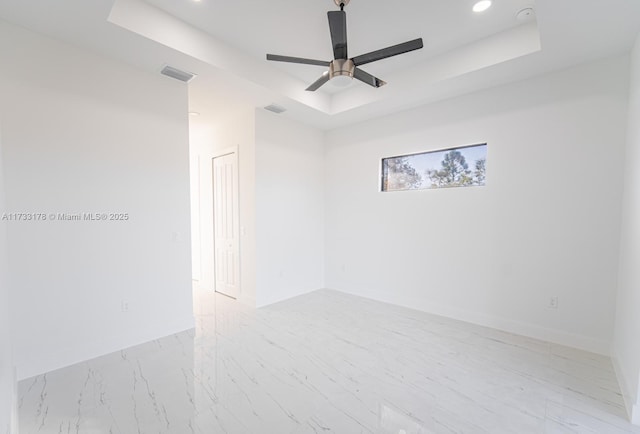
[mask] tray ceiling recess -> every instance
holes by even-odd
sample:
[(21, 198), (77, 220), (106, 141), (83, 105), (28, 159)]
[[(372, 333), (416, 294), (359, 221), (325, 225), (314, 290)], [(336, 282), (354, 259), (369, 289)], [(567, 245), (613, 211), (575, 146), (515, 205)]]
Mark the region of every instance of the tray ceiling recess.
[(316, 81), (306, 88), (307, 91), (315, 91), (330, 80), (334, 80), (335, 85), (342, 87), (349, 85), (352, 79), (354, 78), (375, 88), (383, 86), (386, 82), (364, 71), (360, 66), (423, 48), (422, 38), (415, 39), (410, 41), (380, 49), (351, 58), (348, 57), (347, 29), (346, 13), (343, 9), (351, 0), (333, 0), (340, 9), (339, 11), (331, 11), (327, 12), (334, 60), (329, 61), (270, 54), (266, 55), (267, 60), (329, 67)]

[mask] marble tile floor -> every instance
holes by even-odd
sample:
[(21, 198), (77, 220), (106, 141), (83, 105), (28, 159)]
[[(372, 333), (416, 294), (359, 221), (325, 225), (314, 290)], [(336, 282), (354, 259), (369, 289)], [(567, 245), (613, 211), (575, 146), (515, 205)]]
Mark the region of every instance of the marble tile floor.
[(590, 433), (607, 434), (640, 433), (640, 428), (629, 425), (610, 360), (606, 357), (324, 289), (261, 309), (251, 309), (221, 295), (196, 292), (197, 325), (195, 329), (20, 382), (19, 389), (20, 434), (98, 433), (127, 434), (247, 433), (252, 434), (336, 433), (345, 434), (368, 433), (409, 434), (455, 433), (490, 434), (509, 433)]

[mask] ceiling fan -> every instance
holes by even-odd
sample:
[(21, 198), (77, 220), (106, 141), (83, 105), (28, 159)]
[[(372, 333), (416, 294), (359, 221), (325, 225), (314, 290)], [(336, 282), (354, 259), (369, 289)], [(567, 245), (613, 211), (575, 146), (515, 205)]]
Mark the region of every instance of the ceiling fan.
[(369, 85), (378, 88), (387, 83), (359, 68), (362, 65), (412, 51), (423, 48), (423, 42), (421, 38), (385, 48), (348, 59), (347, 46), (346, 14), (343, 9), (351, 0), (333, 0), (341, 11), (328, 11), (328, 18), (334, 57), (333, 61), (326, 61), (270, 54), (266, 55), (267, 60), (312, 65), (324, 66), (330, 68), (323, 75), (305, 90), (310, 91), (315, 91), (331, 79), (336, 78), (350, 79), (355, 78)]

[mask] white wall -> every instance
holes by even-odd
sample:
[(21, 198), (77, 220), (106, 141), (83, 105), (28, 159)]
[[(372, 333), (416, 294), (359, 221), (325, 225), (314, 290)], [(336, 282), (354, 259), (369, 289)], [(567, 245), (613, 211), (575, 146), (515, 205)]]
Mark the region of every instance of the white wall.
[(623, 202), (619, 279), (616, 321), (613, 348), (613, 357), (618, 376), (629, 411), (635, 423), (640, 425), (640, 271), (638, 265), (640, 261), (640, 64), (640, 35), (632, 52), (631, 79), (629, 106), (629, 117), (627, 142), (625, 158), (625, 178)]
[(70, 222), (58, 221), (11, 223), (8, 230), (11, 268), (15, 284), (11, 292), (16, 363), (20, 379), (193, 327), (189, 235), (189, 184), (187, 90), (183, 83), (144, 72), (0, 22), (0, 114), (2, 119), (7, 208), (13, 212), (54, 213), (129, 213), (128, 222)]
[(320, 131), (258, 108), (256, 114), (256, 199), (257, 305), (262, 306), (324, 287), (324, 134)]
[(13, 350), (12, 346), (9, 302), (10, 292), (9, 286), (10, 282), (9, 276), (6, 222), (2, 217), (6, 210), (5, 202), (4, 169), (2, 155), (2, 120), (0, 117), (0, 434), (18, 433), (12, 425), (16, 422), (14, 417), (15, 407), (15, 385), (16, 381), (13, 360)]
[[(259, 307), (323, 287), (324, 261), (324, 136), (321, 131), (236, 101), (228, 101), (233, 110), (214, 110), (190, 120), (191, 138), (192, 185), (197, 189), (192, 207), (199, 212), (193, 216), (192, 225), (199, 228), (193, 231), (193, 258), (201, 265), (193, 269), (197, 287), (204, 290), (214, 290), (212, 174), (212, 158), (232, 147), (237, 147), (239, 156), (240, 244), (241, 269), (239, 301)], [(191, 88), (189, 92), (200, 92), (199, 88)]]
[[(614, 320), (623, 155), (627, 107), (628, 59), (617, 58), (531, 79), (333, 131), (327, 135), (326, 188), (326, 281), (327, 287), (598, 352), (608, 353)], [(378, 193), (380, 159), (384, 157), (484, 142), (488, 142), (487, 187)], [(558, 310), (547, 307), (551, 296), (559, 297)]]
[(190, 146), (192, 166), (192, 185), (198, 187), (198, 194), (193, 194), (193, 200), (199, 202), (192, 207), (199, 209), (198, 215), (193, 215), (192, 224), (199, 225), (192, 242), (194, 259), (200, 263), (198, 276), (194, 273), (197, 288), (204, 290), (214, 290), (213, 221), (212, 159), (227, 149), (235, 147), (238, 151), (239, 167), (239, 214), (241, 231), (240, 238), (240, 301), (251, 306), (256, 306), (255, 236), (255, 119), (253, 106), (241, 105), (228, 113), (213, 113), (211, 117), (203, 116), (193, 119), (190, 124)]

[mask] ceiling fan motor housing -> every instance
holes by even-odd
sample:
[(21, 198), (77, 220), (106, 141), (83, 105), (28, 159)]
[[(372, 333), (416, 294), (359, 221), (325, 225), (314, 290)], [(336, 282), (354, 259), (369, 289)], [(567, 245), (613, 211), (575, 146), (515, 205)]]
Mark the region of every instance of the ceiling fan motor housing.
[(361, 69), (360, 66), (373, 62), (406, 53), (423, 48), (422, 38), (416, 39), (350, 58), (347, 53), (347, 30), (346, 15), (344, 8), (350, 0), (332, 0), (340, 7), (340, 11), (331, 11), (327, 13), (334, 57), (333, 61), (325, 61), (295, 57), (267, 54), (267, 60), (329, 67), (329, 71), (325, 71), (319, 78), (305, 90), (310, 91), (316, 91), (330, 80), (337, 86), (348, 86), (354, 78), (370, 86), (378, 88), (387, 83)]
[(330, 79), (340, 76), (345, 76), (353, 78), (355, 69), (355, 63), (350, 59), (335, 59), (330, 63), (329, 73)]

